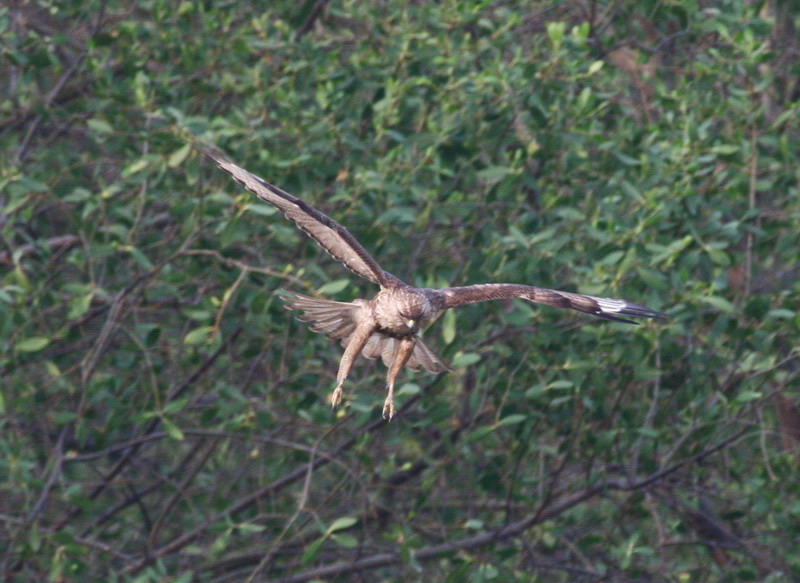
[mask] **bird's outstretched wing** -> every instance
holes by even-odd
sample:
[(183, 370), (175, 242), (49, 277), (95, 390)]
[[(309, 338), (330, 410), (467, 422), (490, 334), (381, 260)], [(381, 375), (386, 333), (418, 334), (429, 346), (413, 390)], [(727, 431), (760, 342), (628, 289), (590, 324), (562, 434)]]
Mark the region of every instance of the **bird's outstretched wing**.
[(432, 290), (436, 307), (440, 309), (445, 309), (472, 303), (492, 300), (518, 298), (555, 307), (576, 310), (606, 320), (637, 324), (637, 322), (620, 317), (624, 316), (659, 319), (665, 319), (666, 315), (649, 308), (618, 299), (603, 298), (524, 285), (499, 283), (497, 284), (485, 284)]
[(361, 245), (347, 229), (312, 206), (246, 170), (230, 160), (221, 150), (208, 144), (195, 142), (193, 146), (215, 162), (219, 168), (230, 174), (232, 177), (260, 199), (276, 207), (332, 256), (355, 274), (382, 287), (392, 287), (398, 281), (396, 277), (383, 270), (377, 262)]

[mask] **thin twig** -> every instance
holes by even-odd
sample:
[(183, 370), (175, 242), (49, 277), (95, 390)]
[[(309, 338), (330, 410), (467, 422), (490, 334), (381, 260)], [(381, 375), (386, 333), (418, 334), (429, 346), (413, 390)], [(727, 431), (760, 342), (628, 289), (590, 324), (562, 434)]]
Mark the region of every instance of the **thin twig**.
[(61, 474), (64, 456), (63, 453), (63, 445), (67, 429), (65, 426), (61, 431), (55, 446), (52, 461), (52, 468), (48, 477), (47, 481), (43, 487), (39, 498), (27, 517), (27, 522), (31, 523), (36, 520), (43, 509), (46, 503), (50, 493), (56, 481)]
[(282, 279), (296, 284), (303, 287), (307, 287), (307, 283), (300, 279), (294, 276), (268, 268), (254, 266), (235, 259), (225, 257), (216, 250), (200, 249), (187, 249), (181, 254), (186, 255), (207, 255), (213, 257), (228, 267), (232, 267), (250, 272), (258, 273)]
[[(751, 131), (751, 146), (749, 172), (748, 205), (750, 213), (756, 208), (757, 174), (758, 161), (757, 150), (757, 133), (754, 126)], [(753, 253), (754, 242), (753, 229), (747, 229), (745, 232), (745, 243), (744, 288), (742, 297), (746, 298), (750, 296), (752, 285), (752, 275)]]
[(250, 270), (245, 267), (241, 271), (233, 285), (224, 292), (222, 301), (216, 316), (210, 337), (210, 340), (214, 340), (219, 332), (224, 313), (236, 291), (244, 280)]
[[(154, 547), (159, 533), (172, 509), (183, 496), (185, 492), (196, 476), (199, 471), (203, 468), (218, 444), (220, 439), (215, 439), (207, 446), (205, 451), (201, 457), (190, 471), (186, 472), (173, 493), (161, 507), (156, 520), (150, 531), (148, 538), (148, 547)], [(202, 442), (197, 445), (195, 451), (202, 446)], [(194, 451), (190, 453), (190, 457), (194, 455)]]
[(298, 29), (295, 34), (293, 40), (296, 42), (312, 29), (314, 24), (318, 19), (320, 17), (325, 6), (329, 0), (317, 0), (317, 1), (309, 13), (306, 19)]

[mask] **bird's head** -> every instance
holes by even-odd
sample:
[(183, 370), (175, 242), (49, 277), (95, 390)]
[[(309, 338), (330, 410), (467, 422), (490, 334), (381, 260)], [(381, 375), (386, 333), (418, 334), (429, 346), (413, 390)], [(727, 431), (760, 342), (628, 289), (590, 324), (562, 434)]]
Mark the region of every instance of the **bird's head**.
[(398, 312), (403, 325), (407, 329), (409, 333), (416, 333), (426, 323), (429, 306), (425, 298), (417, 295), (405, 297), (403, 305), (399, 307)]
[(400, 313), (404, 326), (412, 333), (416, 333), (419, 328), (422, 316), (423, 315), (419, 312), (411, 311), (404, 311)]

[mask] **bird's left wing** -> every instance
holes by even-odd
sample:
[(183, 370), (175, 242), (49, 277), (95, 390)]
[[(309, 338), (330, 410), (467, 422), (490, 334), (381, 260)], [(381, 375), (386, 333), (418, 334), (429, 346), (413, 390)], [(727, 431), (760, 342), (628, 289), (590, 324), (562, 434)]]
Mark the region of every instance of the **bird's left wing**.
[(383, 287), (390, 287), (398, 279), (382, 269), (375, 259), (368, 253), (348, 230), (340, 224), (305, 202), (251, 173), (230, 160), (221, 150), (208, 144), (195, 142), (195, 147), (215, 162), (218, 166), (260, 199), (278, 208), (286, 216), (344, 266), (357, 275)]
[(665, 319), (666, 315), (649, 308), (618, 299), (603, 298), (524, 285), (498, 283), (496, 284), (484, 284), (425, 291), (432, 292), (435, 297), (434, 304), (439, 309), (445, 309), (472, 303), (492, 300), (518, 298), (542, 304), (579, 311), (601, 319), (636, 324), (637, 322), (620, 317), (624, 316), (661, 319)]

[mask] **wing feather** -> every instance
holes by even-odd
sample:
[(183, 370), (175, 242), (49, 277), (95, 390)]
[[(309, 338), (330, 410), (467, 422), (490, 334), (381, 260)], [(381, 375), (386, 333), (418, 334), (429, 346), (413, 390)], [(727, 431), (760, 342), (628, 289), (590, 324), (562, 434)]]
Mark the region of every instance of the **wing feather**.
[(341, 339), (349, 341), (360, 319), (363, 300), (359, 300), (349, 303), (318, 299), (294, 293), (290, 294), (285, 293), (280, 297), (284, 300), (286, 309), (303, 311), (301, 315), (297, 316), (298, 320), (309, 323), (309, 327), (312, 331), (325, 334), (332, 339)]
[(482, 284), (462, 287), (446, 288), (438, 290), (426, 290), (437, 309), (445, 309), (472, 303), (492, 300), (518, 298), (541, 304), (579, 311), (606, 320), (637, 324), (637, 322), (620, 317), (624, 316), (659, 319), (665, 319), (666, 315), (646, 307), (618, 299), (604, 298), (523, 285), (498, 283), (500, 284)]
[(393, 286), (397, 278), (384, 270), (345, 227), (310, 205), (244, 169), (230, 160), (221, 150), (208, 144), (195, 143), (195, 147), (216, 163), (218, 167), (229, 174), (237, 181), (260, 199), (278, 208), (283, 214), (331, 255), (353, 273), (384, 288)]

